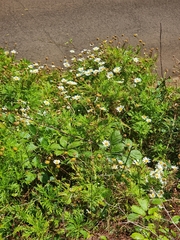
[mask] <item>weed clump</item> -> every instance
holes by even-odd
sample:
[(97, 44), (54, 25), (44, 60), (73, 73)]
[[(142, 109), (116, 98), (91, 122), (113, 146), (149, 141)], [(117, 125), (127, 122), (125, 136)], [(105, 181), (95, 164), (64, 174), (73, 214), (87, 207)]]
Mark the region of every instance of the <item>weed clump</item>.
[[(174, 200), (178, 205), (179, 147), (178, 141), (180, 124), (178, 116), (180, 90), (161, 85), (161, 80), (156, 73), (155, 64), (156, 58), (146, 53), (140, 45), (133, 47), (124, 43), (121, 47), (116, 36), (109, 41), (103, 41), (97, 46), (91, 46), (90, 50), (84, 49), (80, 54), (76, 54), (74, 50), (69, 51), (73, 55), (70, 60), (64, 59), (62, 69), (44, 66), (24, 60), (19, 61), (15, 59), (15, 51), (8, 52), (0, 49), (0, 77), (1, 85), (0, 122), (1, 138), (0, 159), (1, 197), (0, 201), (1, 211), (0, 219), (1, 223), (0, 234), (1, 238), (14, 239), (89, 239), (97, 231), (100, 223), (107, 224), (110, 233), (109, 223), (119, 221), (116, 232), (120, 235), (122, 228), (133, 239), (177, 239), (179, 228), (180, 215), (171, 213), (167, 208), (167, 202)], [(168, 218), (163, 218), (164, 212)]]

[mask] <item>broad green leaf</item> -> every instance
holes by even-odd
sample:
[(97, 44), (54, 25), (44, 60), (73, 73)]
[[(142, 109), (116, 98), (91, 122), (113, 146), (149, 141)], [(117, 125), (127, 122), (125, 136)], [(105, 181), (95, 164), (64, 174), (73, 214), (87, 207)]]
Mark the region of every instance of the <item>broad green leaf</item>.
[(112, 133), (110, 140), (111, 144), (111, 145), (115, 145), (121, 143), (122, 141), (122, 134), (121, 136), (120, 131), (116, 130)]
[(32, 136), (27, 132), (22, 131), (21, 133), (20, 131), (20, 137), (24, 139), (28, 139)]
[(30, 152), (35, 151), (33, 150), (37, 149), (37, 146), (33, 144), (35, 143), (31, 142), (28, 146), (27, 144), (27, 151)]
[(47, 183), (47, 182), (49, 179), (49, 177), (47, 173), (43, 172), (42, 172), (38, 174), (38, 180), (43, 183)]
[(78, 152), (76, 150), (72, 149), (68, 150), (68, 155), (71, 157), (78, 157)]
[(132, 239), (137, 240), (145, 240), (144, 236), (141, 234), (136, 232), (132, 234), (131, 237)]
[(121, 153), (124, 149), (125, 145), (122, 143), (118, 143), (120, 144), (114, 145), (111, 147), (111, 153), (113, 154), (117, 154)]
[(42, 137), (38, 139), (40, 143), (43, 147), (48, 147), (49, 145), (48, 140), (43, 137)]
[(67, 146), (67, 140), (63, 135), (60, 139), (60, 143), (63, 148), (66, 148)]
[(59, 144), (55, 143), (53, 143), (50, 147), (51, 150), (63, 149), (62, 148)]
[(127, 217), (128, 220), (132, 222), (133, 222), (139, 218), (141, 216), (139, 214), (135, 213), (130, 213)]
[(32, 165), (35, 167), (37, 167), (41, 165), (39, 160), (38, 157), (34, 157), (32, 161)]
[(164, 200), (159, 198), (156, 198), (152, 199), (152, 204), (157, 205), (161, 205), (164, 201)]
[(29, 124), (29, 130), (31, 134), (35, 135), (37, 132), (37, 130), (35, 126), (31, 124), (30, 126)]
[(7, 118), (10, 123), (14, 123), (15, 122), (15, 118), (13, 114), (9, 114), (7, 117)]
[(26, 184), (28, 184), (32, 182), (32, 180), (33, 182), (36, 177), (36, 174), (30, 172), (26, 172), (26, 176), (25, 180)]
[(159, 211), (159, 208), (157, 207), (152, 207), (154, 208), (150, 208), (148, 211), (149, 216), (150, 215), (154, 214), (154, 213)]
[(131, 210), (132, 208), (132, 212), (136, 213), (142, 216), (145, 216), (146, 214), (146, 213), (141, 207), (134, 205), (132, 205)]
[(180, 221), (180, 215), (176, 215), (172, 217), (172, 221), (176, 224), (178, 224)]
[(126, 139), (124, 142), (126, 146), (131, 148), (133, 144), (133, 143), (130, 139)]
[(140, 151), (138, 150), (132, 150), (130, 154), (130, 157), (134, 159), (140, 159), (138, 160), (142, 159), (142, 155)]
[(54, 153), (56, 156), (59, 156), (63, 154), (64, 152), (64, 150), (55, 150)]
[(146, 199), (138, 199), (138, 202), (141, 207), (144, 211), (147, 211), (148, 209), (148, 200)]
[(83, 143), (80, 141), (77, 141), (73, 142), (68, 145), (68, 149), (75, 148), (81, 145)]

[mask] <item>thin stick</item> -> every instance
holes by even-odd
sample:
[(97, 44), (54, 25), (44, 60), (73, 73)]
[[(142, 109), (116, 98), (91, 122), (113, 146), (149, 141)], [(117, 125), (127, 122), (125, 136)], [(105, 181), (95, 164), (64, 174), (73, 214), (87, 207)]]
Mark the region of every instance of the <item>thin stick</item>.
[(162, 25), (160, 22), (160, 59), (161, 73), (161, 77), (163, 78), (164, 77), (163, 70), (162, 57)]

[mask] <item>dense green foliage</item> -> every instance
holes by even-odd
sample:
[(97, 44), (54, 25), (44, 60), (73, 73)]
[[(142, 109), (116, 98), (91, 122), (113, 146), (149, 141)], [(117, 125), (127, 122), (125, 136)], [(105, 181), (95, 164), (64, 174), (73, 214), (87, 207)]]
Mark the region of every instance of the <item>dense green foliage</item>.
[[(132, 225), (131, 229), (127, 227), (127, 233), (133, 239), (176, 239), (179, 220), (179, 216), (171, 216), (171, 221), (164, 220), (162, 214), (166, 201), (171, 198), (174, 188), (178, 188), (179, 138), (180, 119), (178, 118), (180, 94), (179, 89), (168, 88), (164, 85), (155, 72), (155, 60), (139, 46), (134, 48), (130, 46), (117, 46), (105, 41), (97, 47), (91, 47), (91, 50), (84, 50), (78, 55), (72, 56), (71, 62), (64, 58), (64, 69), (42, 66), (37, 63), (32, 64), (25, 60), (17, 61), (15, 57), (16, 51), (11, 53), (0, 49), (0, 84), (1, 99), (0, 128), (1, 134), (0, 145), (0, 239), (88, 239), (97, 231), (100, 222), (113, 221), (117, 218), (121, 221)], [(172, 223), (176, 230), (168, 228)]]

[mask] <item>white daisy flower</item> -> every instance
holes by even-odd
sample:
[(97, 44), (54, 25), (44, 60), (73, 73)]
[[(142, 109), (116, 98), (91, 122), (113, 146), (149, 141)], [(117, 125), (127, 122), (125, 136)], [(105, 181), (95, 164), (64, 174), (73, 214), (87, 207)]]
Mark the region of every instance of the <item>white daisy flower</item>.
[(99, 47), (94, 47), (93, 49), (94, 51), (98, 51), (99, 49)]
[(78, 61), (82, 62), (86, 59), (83, 57), (82, 58), (78, 58)]
[(133, 61), (137, 63), (139, 62), (139, 60), (136, 56), (134, 59), (133, 57)]
[(156, 193), (158, 198), (163, 198), (164, 193), (163, 190), (160, 190)]
[(50, 102), (46, 100), (44, 101), (44, 105), (49, 106), (50, 104)]
[(67, 81), (66, 84), (71, 85), (77, 85), (77, 82), (71, 81)]
[(101, 60), (101, 58), (95, 58), (94, 61), (95, 62), (99, 63)]
[(58, 86), (58, 89), (62, 91), (65, 89), (64, 86)]
[(77, 73), (76, 76), (77, 77), (79, 77), (83, 75), (82, 71), (81, 73)]
[(83, 69), (85, 68), (81, 67), (77, 69), (79, 72), (83, 72), (85, 70)]
[(141, 78), (135, 78), (134, 81), (134, 83), (138, 83), (142, 81)]
[(149, 197), (151, 198), (155, 198), (156, 196), (156, 192), (154, 190), (150, 190)]
[(34, 65), (32, 64), (30, 65), (28, 65), (29, 70), (30, 69), (33, 69), (34, 67)]
[(113, 70), (114, 73), (120, 73), (121, 69), (121, 67), (115, 67)]
[(96, 75), (99, 73), (99, 69), (98, 71), (97, 69), (92, 72)]
[(150, 123), (152, 120), (148, 118), (146, 120), (147, 123)]
[(68, 68), (69, 66), (70, 68), (70, 63), (69, 65), (68, 61), (66, 61), (63, 63), (64, 67)]
[(143, 163), (148, 164), (146, 163), (150, 163), (150, 159), (146, 157), (145, 157), (142, 159)]
[(118, 169), (118, 165), (114, 164), (113, 163), (112, 168), (113, 170), (117, 170)]
[(62, 78), (61, 81), (62, 83), (66, 83), (68, 81), (64, 78)]
[(103, 147), (109, 147), (110, 146), (110, 142), (107, 140), (105, 140), (101, 143), (105, 146)]
[(125, 108), (123, 107), (125, 106), (121, 105), (117, 107), (116, 106), (116, 110), (119, 112), (123, 112), (121, 111)]
[(112, 78), (114, 76), (113, 72), (108, 72), (106, 76), (107, 76), (108, 79)]
[(95, 70), (91, 69), (87, 69), (89, 70), (84, 71), (84, 73), (86, 76), (90, 76), (93, 72)]
[(19, 53), (15, 50), (11, 50), (11, 53), (13, 54), (17, 54)]
[(20, 77), (15, 76), (14, 75), (13, 80), (18, 81), (20, 80)]
[(100, 107), (100, 110), (105, 111), (106, 111), (108, 110), (104, 107)]
[(38, 73), (39, 70), (37, 69), (34, 69), (30, 70), (30, 73)]
[(105, 70), (107, 69), (103, 66), (101, 66), (100, 68), (99, 66), (99, 70), (98, 68), (99, 72), (101, 72)]
[(105, 64), (105, 62), (101, 61), (103, 62), (99, 62), (100, 67), (101, 66)]
[(80, 95), (76, 95), (71, 98), (74, 100), (78, 100), (82, 97)]
[(57, 165), (60, 163), (60, 160), (54, 160), (53, 163)]
[(142, 118), (144, 120), (148, 119), (147, 118), (147, 116), (143, 115)]
[(174, 171), (178, 171), (179, 168), (176, 166), (171, 166), (172, 170)]
[(4, 53), (6, 56), (9, 55), (9, 51), (4, 51)]

